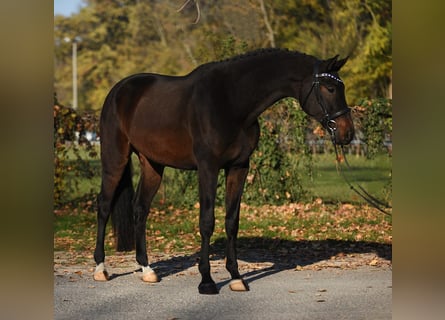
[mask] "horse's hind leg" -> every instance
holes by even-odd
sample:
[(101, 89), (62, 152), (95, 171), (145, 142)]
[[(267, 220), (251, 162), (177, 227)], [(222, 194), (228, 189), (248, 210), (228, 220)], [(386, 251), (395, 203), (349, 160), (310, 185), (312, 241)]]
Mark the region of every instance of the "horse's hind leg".
[(235, 167), (226, 169), (226, 212), (225, 225), (227, 236), (226, 259), (226, 267), (231, 275), (232, 280), (230, 284), (231, 291), (248, 291), (249, 289), (248, 285), (241, 278), (238, 268), (237, 258), (236, 243), (239, 226), (239, 217), (241, 197), (245, 180), (248, 172), (248, 165), (241, 167)]
[(108, 280), (108, 274), (104, 265), (105, 256), (104, 245), (106, 226), (111, 213), (113, 198), (122, 178), (131, 179), (131, 170), (129, 164), (130, 149), (128, 143), (122, 143), (114, 145), (108, 145), (104, 139), (101, 143), (102, 177), (101, 190), (98, 197), (97, 230), (96, 245), (94, 256), (96, 264), (96, 269), (93, 276), (96, 281), (104, 281)]
[(115, 191), (118, 185), (119, 181), (114, 182), (115, 179), (108, 178), (105, 176), (103, 176), (102, 181), (101, 191), (98, 197), (97, 229), (96, 246), (94, 254), (94, 258), (96, 263), (96, 269), (93, 276), (96, 281), (108, 281), (108, 274), (106, 270), (104, 265), (105, 255), (104, 246), (106, 227), (108, 221), (111, 213), (112, 198)]
[(146, 247), (146, 223), (150, 208), (151, 203), (160, 185), (164, 168), (163, 166), (155, 164), (149, 161), (144, 156), (140, 155), (139, 156), (142, 174), (138, 186), (134, 203), (135, 225), (136, 257), (137, 262), (142, 266), (142, 280), (146, 282), (157, 282), (158, 280), (156, 273), (149, 266)]
[[(96, 268), (93, 275), (94, 280), (99, 281), (107, 281), (109, 278), (108, 273), (105, 268), (104, 262), (105, 258), (104, 244), (105, 238), (105, 233), (106, 225), (109, 219), (111, 213), (111, 196), (107, 197), (106, 187), (104, 187), (104, 182), (102, 182), (101, 192), (99, 193), (98, 200), (97, 226), (96, 245), (94, 254), (94, 258), (96, 263)], [(107, 200), (108, 197), (110, 200)]]

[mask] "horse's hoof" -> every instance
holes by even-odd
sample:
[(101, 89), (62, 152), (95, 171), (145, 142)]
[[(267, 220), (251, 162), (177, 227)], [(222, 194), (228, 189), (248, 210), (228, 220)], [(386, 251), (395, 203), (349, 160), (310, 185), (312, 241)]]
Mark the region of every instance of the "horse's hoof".
[(107, 281), (109, 280), (109, 276), (107, 271), (106, 270), (103, 262), (96, 266), (95, 273), (94, 271), (93, 277), (95, 281)]
[(143, 273), (142, 278), (143, 281), (146, 282), (150, 283), (154, 283), (158, 282), (158, 278), (156, 273), (153, 271), (149, 271), (151, 272), (147, 272)]
[(249, 288), (246, 282), (241, 279), (235, 279), (230, 282), (229, 286), (232, 291), (249, 291)]
[(102, 271), (94, 272), (93, 277), (95, 281), (107, 281), (109, 280), (109, 276), (107, 271), (105, 270)]
[(208, 295), (214, 294), (218, 294), (219, 292), (217, 288), (215, 283), (201, 283), (198, 287), (199, 293), (202, 294), (210, 294)]

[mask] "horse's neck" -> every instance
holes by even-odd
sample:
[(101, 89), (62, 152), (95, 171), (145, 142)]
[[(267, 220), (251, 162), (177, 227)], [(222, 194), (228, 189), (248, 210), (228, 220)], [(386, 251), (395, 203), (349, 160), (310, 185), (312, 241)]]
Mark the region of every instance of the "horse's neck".
[(270, 64), (265, 64), (252, 70), (249, 76), (242, 79), (235, 89), (239, 92), (238, 96), (241, 98), (239, 107), (243, 113), (247, 123), (251, 123), (256, 120), (258, 116), (280, 99), (287, 97), (293, 97), (298, 99), (303, 79), (310, 73), (311, 68), (297, 68), (297, 64), (294, 66), (287, 66), (283, 63), (278, 63), (274, 64), (272, 60)]

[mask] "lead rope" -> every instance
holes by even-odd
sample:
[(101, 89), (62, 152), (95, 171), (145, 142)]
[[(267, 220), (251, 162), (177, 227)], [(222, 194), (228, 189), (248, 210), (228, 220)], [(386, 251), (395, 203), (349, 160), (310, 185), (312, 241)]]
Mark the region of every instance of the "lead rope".
[[(337, 146), (334, 141), (335, 127), (334, 129), (330, 129), (331, 139), (333, 143), (334, 148), (336, 157), (336, 165), (337, 171), (343, 178), (350, 188), (352, 190), (366, 201), (375, 208), (385, 215), (392, 216), (392, 213), (390, 213), (381, 207), (392, 208), (386, 203), (384, 203), (368, 193), (361, 185), (357, 184), (356, 188), (349, 180), (342, 169), (341, 163)], [(346, 165), (347, 169), (351, 170), (351, 167), (348, 162), (342, 145), (341, 147), (341, 155), (343, 158)]]

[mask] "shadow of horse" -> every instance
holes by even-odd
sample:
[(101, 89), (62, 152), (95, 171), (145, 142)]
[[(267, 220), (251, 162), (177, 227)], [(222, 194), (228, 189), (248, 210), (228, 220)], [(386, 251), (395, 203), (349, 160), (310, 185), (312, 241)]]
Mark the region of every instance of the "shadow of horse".
[[(246, 272), (242, 275), (247, 283), (260, 279), (285, 270), (292, 270), (299, 266), (303, 267), (327, 260), (339, 255), (364, 254), (369, 253), (374, 254), (378, 257), (392, 262), (392, 244), (385, 244), (373, 242), (359, 241), (335, 240), (330, 239), (324, 240), (302, 240), (298, 241), (257, 237), (240, 237), (237, 242), (238, 254), (239, 259), (248, 263), (268, 263), (273, 265), (267, 267)], [(190, 255), (178, 256), (152, 263), (151, 266), (157, 273), (160, 279), (183, 272), (191, 267), (195, 266), (199, 261), (199, 251)], [(224, 259), (224, 253), (226, 242), (226, 238), (217, 238), (211, 247), (211, 260), (215, 261)], [(217, 283), (219, 289), (229, 283), (230, 278), (221, 282)]]

